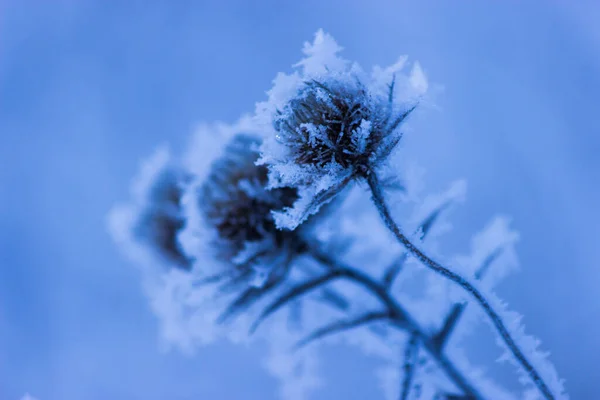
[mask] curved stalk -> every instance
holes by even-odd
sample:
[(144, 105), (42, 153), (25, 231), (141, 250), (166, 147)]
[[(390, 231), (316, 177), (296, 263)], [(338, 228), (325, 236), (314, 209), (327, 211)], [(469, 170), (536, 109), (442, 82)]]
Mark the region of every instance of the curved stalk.
[(523, 368), (546, 399), (551, 400), (556, 399), (539, 373), (533, 366), (516, 343), (501, 318), (478, 289), (474, 285), (458, 274), (443, 266), (426, 255), (406, 237), (398, 225), (393, 218), (385, 200), (378, 177), (374, 171), (370, 171), (366, 178), (372, 194), (372, 199), (383, 221), (396, 238), (407, 250), (427, 267), (435, 272), (456, 283), (472, 295), (481, 306), (490, 319), (506, 345), (517, 361)]

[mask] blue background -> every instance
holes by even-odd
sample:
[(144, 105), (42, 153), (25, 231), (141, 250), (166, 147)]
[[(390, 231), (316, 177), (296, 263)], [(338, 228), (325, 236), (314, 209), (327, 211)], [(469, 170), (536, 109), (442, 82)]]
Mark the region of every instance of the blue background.
[[(524, 315), (528, 330), (542, 339), (574, 399), (594, 398), (600, 391), (596, 370), (600, 354), (600, 246), (600, 189), (600, 125), (598, 117), (600, 79), (600, 7), (597, 2), (435, 1), (214, 1), (142, 2), (1, 0), (0, 5), (0, 400), (14, 400), (29, 392), (41, 400), (172, 399), (275, 399), (277, 382), (260, 368), (261, 348), (239, 348), (223, 343), (198, 351), (194, 357), (160, 352), (156, 322), (143, 295), (137, 271), (123, 259), (106, 231), (106, 214), (114, 203), (127, 199), (129, 183), (141, 160), (165, 141), (180, 149), (198, 121), (233, 120), (263, 99), (274, 75), (299, 60), (301, 46), (320, 27), (332, 34), (345, 49), (343, 55), (366, 66), (391, 64), (402, 53), (420, 61), (430, 81), (444, 85), (437, 111), (431, 111), (415, 123), (413, 137), (428, 173), (427, 189), (440, 190), (451, 180), (465, 176), (469, 182), (468, 203), (454, 214), (455, 233), (447, 243), (450, 249), (465, 249), (470, 236), (496, 212), (510, 214), (522, 237), (518, 249), (523, 270), (500, 286), (499, 293)], [(380, 398), (371, 370), (376, 363), (360, 355), (331, 349), (323, 361), (327, 385), (313, 398)]]

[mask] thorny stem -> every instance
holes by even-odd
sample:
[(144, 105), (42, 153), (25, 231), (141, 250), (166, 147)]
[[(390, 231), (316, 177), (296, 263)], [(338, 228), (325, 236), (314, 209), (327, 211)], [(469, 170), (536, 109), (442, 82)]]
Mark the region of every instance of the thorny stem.
[(372, 194), (372, 199), (381, 217), (388, 228), (395, 236), (400, 243), (415, 257), (430, 269), (439, 274), (456, 283), (472, 295), (482, 307), (490, 319), (506, 345), (516, 359), (528, 374), (545, 398), (549, 400), (556, 399), (539, 373), (528, 360), (512, 337), (501, 318), (478, 289), (463, 277), (438, 263), (426, 255), (405, 236), (400, 228), (391, 215), (390, 211), (385, 200), (376, 172), (371, 170), (366, 176), (367, 181)]
[(390, 314), (390, 319), (397, 328), (409, 330), (422, 344), (427, 351), (438, 363), (448, 376), (464, 393), (470, 399), (483, 399), (483, 396), (469, 383), (467, 379), (456, 367), (438, 347), (433, 339), (390, 294), (387, 288), (366, 274), (354, 268), (344, 265), (324, 253), (317, 250), (313, 249), (310, 254), (318, 261), (328, 266), (331, 266), (333, 272), (328, 273), (329, 278), (323, 278), (324, 283), (337, 278), (345, 278), (363, 286), (371, 293), (375, 295), (387, 308)]

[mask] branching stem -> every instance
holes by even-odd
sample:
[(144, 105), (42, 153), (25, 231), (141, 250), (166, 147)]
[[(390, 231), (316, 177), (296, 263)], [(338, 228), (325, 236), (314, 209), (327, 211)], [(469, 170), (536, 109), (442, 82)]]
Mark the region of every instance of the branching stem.
[(427, 351), (437, 362), (447, 375), (464, 393), (469, 399), (483, 399), (483, 397), (470, 383), (467, 379), (456, 367), (438, 347), (433, 339), (418, 323), (391, 295), (386, 287), (366, 274), (354, 268), (345, 265), (326, 254), (315, 249), (313, 249), (310, 254), (318, 261), (330, 267), (333, 272), (328, 273), (321, 281), (329, 283), (332, 279), (344, 278), (354, 282), (362, 286), (379, 299), (384, 306), (388, 309), (391, 321), (396, 327), (411, 332), (422, 344)]
[(410, 253), (431, 270), (456, 283), (472, 295), (481, 306), (490, 319), (504, 342), (519, 364), (522, 366), (539, 390), (547, 400), (554, 400), (554, 396), (545, 382), (539, 373), (533, 366), (516, 343), (498, 314), (479, 290), (474, 285), (458, 274), (436, 262), (425, 254), (407, 238), (393, 218), (385, 200), (377, 175), (374, 171), (370, 171), (366, 178), (372, 194), (372, 199), (381, 217), (388, 228), (394, 235), (397, 239)]

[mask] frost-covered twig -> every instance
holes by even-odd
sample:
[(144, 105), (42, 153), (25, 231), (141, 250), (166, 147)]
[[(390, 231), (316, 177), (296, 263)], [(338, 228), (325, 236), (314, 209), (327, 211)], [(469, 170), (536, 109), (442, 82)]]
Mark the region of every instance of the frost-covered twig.
[(282, 277), (268, 281), (263, 287), (257, 287), (251, 286), (245, 289), (220, 315), (217, 320), (218, 323), (222, 323), (226, 321), (234, 315), (243, 311), (249, 307), (254, 303), (274, 289), (283, 281)]
[(398, 275), (402, 269), (409, 255), (404, 251), (389, 267), (385, 272), (382, 281), (383, 285), (388, 288), (391, 287), (395, 279)]
[[(466, 309), (467, 303), (461, 302), (454, 305), (444, 320), (442, 327), (436, 335), (435, 339), (439, 347), (443, 348), (447, 342), (452, 332)], [(498, 248), (484, 260), (482, 264), (475, 273), (475, 279), (481, 280), (493, 262), (499, 257), (503, 250), (502, 248)]]
[[(394, 281), (402, 269), (408, 257), (408, 252), (404, 252), (392, 263), (391, 263), (385, 271), (382, 280), (384, 286), (391, 287)], [(421, 235), (421, 240), (424, 240), (427, 235), (440, 215), (451, 203), (450, 201), (446, 201), (440, 206), (436, 208), (423, 219), (418, 228)]]
[(353, 282), (361, 286), (380, 300), (383, 306), (387, 308), (389, 318), (395, 327), (408, 331), (415, 335), (430, 355), (434, 358), (445, 373), (470, 399), (483, 399), (483, 397), (444, 353), (439, 350), (433, 339), (419, 324), (397, 301), (382, 284), (361, 271), (346, 265), (326, 254), (316, 249), (312, 249), (310, 253), (317, 261), (331, 267), (330, 271), (320, 276), (301, 283), (280, 295), (263, 310), (251, 328), (251, 332), (255, 331), (264, 320), (290, 302), (337, 279), (345, 279)]
[[(340, 310), (348, 310), (349, 306), (348, 300), (341, 294), (332, 289), (328, 288), (324, 288), (317, 299), (326, 303)], [(318, 273), (309, 269), (303, 263), (297, 266), (299, 269), (303, 269), (307, 276), (314, 276)]]
[(415, 257), (426, 266), (432, 270), (457, 284), (473, 296), (480, 305), (491, 320), (503, 341), (517, 361), (527, 373), (531, 379), (546, 399), (551, 400), (555, 398), (548, 386), (540, 374), (531, 363), (517, 344), (499, 315), (479, 290), (471, 283), (466, 279), (460, 275), (430, 258), (411, 242), (411, 241), (402, 231), (393, 218), (385, 200), (377, 175), (375, 171), (369, 171), (366, 177), (368, 184), (372, 194), (372, 199), (381, 217), (388, 228), (394, 235), (399, 242)]
[(370, 324), (370, 323), (384, 320), (390, 317), (389, 313), (386, 311), (376, 311), (374, 312), (369, 312), (354, 318), (339, 320), (325, 326), (317, 330), (301, 340), (297, 343), (297, 347), (303, 347), (314, 341), (336, 333), (339, 333)]

